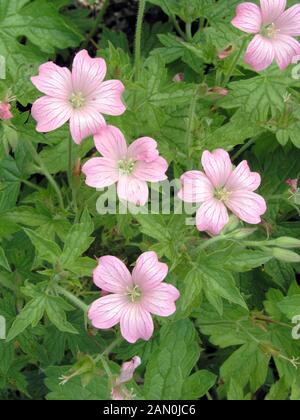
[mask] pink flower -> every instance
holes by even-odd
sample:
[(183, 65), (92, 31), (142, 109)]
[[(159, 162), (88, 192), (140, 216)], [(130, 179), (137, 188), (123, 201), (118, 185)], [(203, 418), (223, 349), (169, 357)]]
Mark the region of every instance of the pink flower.
[(117, 258), (112, 256), (107, 256), (100, 258), (98, 267), (95, 269), (93, 277), (95, 284), (100, 288), (111, 293), (110, 294), (97, 300), (91, 305), (88, 315), (94, 327), (100, 329), (108, 329), (120, 323), (121, 331), (122, 336), (130, 343), (135, 343), (138, 339), (149, 340), (153, 334), (154, 326), (152, 318), (150, 314), (166, 317), (172, 315), (176, 310), (175, 302), (179, 297), (179, 292), (174, 286), (162, 282), (167, 277), (168, 267), (166, 264), (159, 262), (155, 252), (145, 252), (138, 259), (136, 265), (131, 274), (123, 262)]
[(8, 120), (12, 118), (13, 118), (13, 114), (11, 112), (11, 107), (10, 103), (4, 102), (0, 102), (0, 119), (3, 120)]
[(122, 386), (126, 383), (132, 381), (135, 370), (141, 365), (141, 361), (140, 357), (136, 356), (130, 361), (123, 363), (121, 370), (120, 376), (116, 379), (112, 388), (111, 395), (113, 400), (123, 400), (132, 399), (133, 396), (128, 392), (126, 388)]
[(294, 57), (300, 54), (300, 43), (293, 37), (300, 36), (300, 3), (286, 10), (287, 0), (260, 0), (260, 7), (255, 4), (248, 2), (240, 4), (237, 8), (236, 16), (232, 22), (235, 27), (247, 33), (256, 34), (249, 46), (245, 58), (246, 63), (257, 71), (262, 71), (271, 65), (275, 59), (280, 69), (284, 69), (292, 62)]
[(286, 184), (290, 187), (291, 191), (291, 192), (296, 193), (298, 189), (298, 179), (288, 179), (286, 182)]
[(52, 62), (48, 62), (40, 66), (39, 71), (39, 75), (31, 78), (32, 83), (43, 93), (47, 95), (40, 98), (33, 104), (32, 111), (32, 116), (38, 123), (36, 128), (38, 132), (50, 132), (60, 127), (70, 120), (70, 129), (72, 137), (75, 143), (80, 144), (83, 139), (98, 132), (101, 127), (106, 125), (105, 120), (102, 114), (112, 115), (116, 116), (125, 113), (125, 107), (121, 99), (124, 88), (123, 84), (117, 80), (104, 81), (107, 69), (105, 60), (101, 58), (91, 58), (86, 50), (82, 50), (74, 58), (72, 73), (68, 68), (58, 66)]
[(126, 141), (122, 133), (118, 128), (111, 126), (107, 126), (94, 136), (95, 143), (97, 150), (101, 153), (103, 157), (90, 159), (81, 169), (86, 176), (86, 184), (92, 187), (99, 188), (103, 188), (117, 183), (117, 192), (120, 199), (139, 205), (144, 205), (147, 203), (149, 194), (147, 182), (158, 182), (167, 179), (165, 173), (168, 167), (166, 160), (159, 156), (156, 140), (146, 137), (140, 138), (127, 147)]
[(240, 219), (250, 224), (257, 224), (261, 222), (261, 217), (266, 211), (266, 204), (264, 199), (259, 195), (253, 192), (261, 185), (261, 178), (259, 174), (251, 172), (246, 161), (241, 162), (234, 170), (228, 153), (222, 149), (218, 149), (211, 153), (207, 151), (203, 152), (202, 163), (205, 173), (198, 171), (191, 171), (184, 174), (181, 179), (182, 187), (178, 194), (180, 199), (189, 203), (203, 203), (197, 212), (196, 220), (198, 231), (206, 231), (212, 235), (218, 235), (229, 221), (228, 209)]

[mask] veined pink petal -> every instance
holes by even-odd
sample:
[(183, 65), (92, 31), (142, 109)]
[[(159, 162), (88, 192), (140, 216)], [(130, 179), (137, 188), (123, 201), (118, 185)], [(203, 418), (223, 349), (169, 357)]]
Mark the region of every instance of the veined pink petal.
[(102, 115), (97, 112), (94, 108), (90, 107), (86, 107), (81, 109), (74, 109), (71, 116), (70, 121), (70, 126), (71, 134), (73, 139), (76, 144), (80, 144), (82, 140), (100, 131), (101, 128), (106, 125), (106, 123)]
[(263, 24), (269, 24), (274, 23), (279, 16), (283, 13), (286, 7), (286, 0), (260, 0), (262, 15)]
[(214, 188), (212, 184), (208, 178), (203, 172), (197, 171), (189, 171), (184, 174), (181, 178), (182, 188), (178, 194), (179, 198), (185, 202), (190, 203), (201, 203), (208, 200), (213, 197), (214, 193)]
[(73, 110), (69, 104), (64, 100), (47, 96), (43, 96), (35, 101), (32, 107), (31, 113), (33, 118), (38, 122), (36, 129), (39, 132), (49, 132), (54, 130), (60, 127), (68, 121), (72, 115)]
[(95, 328), (103, 329), (107, 329), (111, 328), (120, 322), (120, 319), (123, 312), (129, 304), (126, 296), (119, 294), (113, 294), (101, 298), (93, 302), (88, 312), (88, 316), (92, 323)]
[(254, 70), (259, 71), (265, 70), (267, 68), (271, 65), (275, 57), (274, 48), (272, 40), (264, 37), (260, 35), (256, 35), (249, 45), (245, 57), (245, 62), (251, 66)]
[(77, 92), (81, 92), (85, 95), (93, 94), (94, 91), (100, 87), (105, 77), (107, 69), (105, 60), (101, 58), (91, 58), (86, 50), (83, 50), (76, 54), (73, 62), (72, 75), (73, 87), (73, 91)]
[(248, 2), (246, 2), (239, 5), (236, 10), (236, 17), (231, 21), (232, 25), (241, 30), (247, 33), (257, 33), (260, 31), (262, 24), (262, 17), (260, 8), (256, 4)]
[(82, 168), (82, 172), (86, 175), (86, 184), (91, 187), (98, 188), (103, 188), (112, 185), (118, 181), (119, 177), (119, 173), (117, 164), (115, 161), (108, 158), (92, 158), (85, 163)]
[(134, 373), (137, 368), (141, 365), (141, 361), (140, 357), (136, 356), (131, 360), (131, 361), (123, 363), (121, 370), (120, 376), (118, 377), (116, 381), (116, 385), (121, 385), (125, 383), (130, 382), (133, 378)]
[(199, 231), (206, 231), (213, 235), (218, 235), (229, 221), (229, 218), (227, 210), (224, 204), (220, 201), (214, 198), (204, 203), (200, 208), (197, 213), (196, 218), (197, 227)]
[(259, 187), (261, 183), (261, 176), (257, 173), (251, 172), (247, 161), (242, 161), (232, 173), (229, 178), (227, 182), (225, 187), (228, 191), (241, 190), (255, 191)]
[(97, 149), (103, 156), (114, 160), (117, 162), (125, 158), (127, 154), (127, 146), (125, 138), (122, 132), (116, 127), (109, 125), (108, 126), (102, 127), (98, 133), (94, 137), (95, 145)]
[(168, 164), (166, 160), (162, 157), (158, 157), (157, 159), (151, 162), (139, 161), (136, 162), (135, 167), (133, 173), (134, 177), (135, 177), (142, 181), (155, 182), (163, 181), (167, 179), (166, 172), (168, 168)]
[(280, 34), (283, 34), (293, 36), (300, 36), (300, 4), (297, 4), (287, 10), (281, 15), (278, 18), (275, 23), (276, 27), (280, 30)]
[(156, 253), (151, 251), (144, 253), (139, 257), (133, 270), (132, 275), (133, 282), (141, 287), (145, 291), (150, 291), (159, 286), (160, 286), (163, 281), (166, 277), (168, 273), (168, 268), (167, 264), (160, 262)]
[(143, 206), (147, 203), (149, 195), (149, 191), (147, 183), (138, 179), (133, 176), (127, 175), (122, 175), (119, 179), (117, 190), (118, 195), (121, 200), (125, 200), (138, 206)]
[(43, 64), (39, 68), (39, 75), (37, 76), (31, 77), (31, 81), (38, 90), (45, 94), (54, 98), (68, 100), (72, 92), (72, 78), (71, 73), (69, 69), (65, 67), (60, 67), (52, 62), (48, 62)]
[(275, 55), (275, 59), (279, 67), (283, 70), (289, 66), (293, 62), (293, 58), (300, 55), (300, 45), (298, 41), (292, 37), (287, 35), (278, 34), (273, 41), (274, 51)]
[(143, 308), (147, 311), (155, 315), (164, 316), (169, 316), (173, 314), (176, 310), (175, 301), (179, 299), (180, 295), (179, 291), (172, 285), (163, 283), (151, 290), (151, 288), (145, 292), (141, 303)]
[(253, 192), (249, 191), (235, 191), (231, 193), (230, 197), (226, 203), (227, 207), (240, 219), (250, 224), (257, 224), (261, 222), (261, 216), (266, 212), (267, 208), (265, 200), (259, 195)]
[(157, 149), (157, 142), (153, 139), (148, 137), (144, 137), (136, 140), (129, 146), (128, 151), (128, 157), (133, 159), (136, 160), (142, 160), (146, 162), (151, 162), (154, 160), (156, 160), (159, 155), (159, 153)]
[(4, 102), (0, 102), (0, 119), (3, 120), (8, 120), (14, 117), (11, 111), (11, 104), (9, 103)]
[(118, 80), (109, 80), (102, 83), (98, 89), (92, 93), (92, 95), (88, 98), (88, 102), (93, 106), (101, 113), (108, 115), (117, 116), (121, 115), (125, 112), (126, 108), (122, 100), (122, 95), (125, 89), (124, 85)]
[(202, 165), (204, 169), (207, 176), (215, 188), (221, 187), (225, 185), (228, 179), (228, 178), (232, 171), (232, 165), (229, 154), (225, 150), (221, 149), (218, 149), (213, 152), (205, 151), (202, 156)]
[(112, 293), (123, 294), (127, 292), (127, 288), (133, 284), (132, 277), (129, 271), (124, 263), (119, 259), (113, 256), (105, 256), (100, 258), (98, 264), (97, 268), (93, 271), (93, 278), (94, 282), (99, 288)]
[(148, 341), (151, 337), (153, 335), (154, 327), (153, 321), (150, 314), (146, 311), (138, 304), (131, 304), (125, 308), (122, 312), (120, 321), (121, 331), (122, 336), (130, 343), (135, 343), (138, 339), (142, 339)]

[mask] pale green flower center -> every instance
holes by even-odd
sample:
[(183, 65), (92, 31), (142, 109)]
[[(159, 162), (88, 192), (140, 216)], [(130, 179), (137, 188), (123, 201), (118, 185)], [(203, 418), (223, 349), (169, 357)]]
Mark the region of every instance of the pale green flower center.
[(219, 188), (215, 190), (214, 195), (215, 198), (220, 201), (225, 202), (229, 199), (230, 195), (230, 191), (226, 190), (226, 188), (222, 187), (224, 188)]
[(264, 36), (270, 39), (274, 39), (280, 30), (278, 29), (274, 23), (267, 25), (263, 27), (261, 32), (263, 36)]
[(119, 161), (118, 164), (119, 169), (122, 174), (130, 175), (133, 171), (135, 167), (136, 162), (132, 159), (125, 159)]
[(139, 286), (135, 285), (136, 286), (128, 287), (126, 295), (129, 297), (132, 303), (138, 302), (141, 298), (142, 294), (142, 292)]
[(70, 102), (73, 108), (76, 109), (82, 108), (85, 105), (86, 101), (86, 100), (82, 92), (73, 92), (70, 98)]

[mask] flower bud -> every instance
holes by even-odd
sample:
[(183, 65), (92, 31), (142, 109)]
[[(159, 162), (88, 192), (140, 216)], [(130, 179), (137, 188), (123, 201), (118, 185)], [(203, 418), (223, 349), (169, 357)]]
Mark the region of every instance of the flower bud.
[(264, 342), (265, 343), (260, 343), (259, 347), (261, 351), (265, 354), (270, 355), (276, 357), (278, 357), (279, 356), (281, 352), (272, 345), (272, 343)]
[(277, 246), (281, 248), (287, 249), (300, 248), (300, 240), (290, 237), (281, 237), (271, 241), (270, 240), (270, 244), (273, 245)]
[(290, 186), (291, 192), (296, 193), (298, 188), (298, 179), (288, 179), (286, 182), (287, 185)]
[(250, 236), (255, 232), (258, 230), (255, 228), (245, 228), (243, 229), (239, 229), (235, 231), (231, 234), (231, 238), (236, 239), (244, 239)]
[(209, 88), (207, 92), (209, 94), (214, 94), (222, 96), (227, 96), (229, 92), (228, 89), (220, 87), (216, 86), (218, 87)]
[(173, 81), (179, 83), (184, 82), (185, 78), (185, 77), (183, 73), (179, 73), (175, 75), (173, 79)]
[(230, 56), (234, 51), (235, 47), (231, 44), (228, 46), (223, 50), (218, 52), (218, 55), (219, 59), (223, 60)]
[(278, 260), (283, 262), (292, 263), (300, 263), (300, 255), (299, 255), (296, 253), (285, 249), (279, 248), (273, 248), (273, 256)]

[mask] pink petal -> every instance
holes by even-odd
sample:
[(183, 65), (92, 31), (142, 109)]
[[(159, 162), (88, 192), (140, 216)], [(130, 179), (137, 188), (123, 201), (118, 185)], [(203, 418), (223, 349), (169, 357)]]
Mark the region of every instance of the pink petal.
[(14, 117), (11, 111), (11, 104), (9, 103), (4, 102), (0, 102), (0, 119), (4, 120), (8, 120)]
[(256, 35), (249, 45), (245, 57), (245, 62), (258, 72), (264, 70), (269, 67), (272, 63), (275, 57), (274, 49), (272, 40), (264, 37), (260, 35)]
[(122, 175), (119, 180), (118, 185), (117, 192), (120, 199), (134, 204), (138, 206), (144, 206), (148, 202), (149, 192), (148, 186), (146, 182), (138, 179), (132, 176)]
[(85, 95), (93, 94), (94, 91), (100, 87), (105, 77), (107, 70), (106, 63), (104, 59), (100, 58), (91, 58), (86, 50), (83, 50), (76, 54), (73, 63), (72, 75), (73, 87), (73, 91), (81, 92)]
[(116, 379), (116, 384), (119, 385), (129, 382), (133, 379), (133, 376), (136, 369), (141, 365), (141, 361), (140, 357), (136, 356), (131, 360), (131, 361), (123, 363), (121, 370), (120, 376)]
[(214, 186), (214, 187), (218, 188), (223, 186), (227, 183), (228, 178), (232, 171), (232, 165), (229, 154), (225, 150), (221, 149), (218, 149), (213, 152), (205, 151), (202, 156), (202, 165), (204, 169), (207, 176)]
[(116, 127), (110, 125), (101, 128), (99, 132), (94, 136), (95, 145), (97, 149), (103, 156), (114, 160), (117, 162), (125, 158), (127, 154), (127, 146), (125, 138), (122, 132)]
[(71, 73), (69, 69), (65, 67), (58, 67), (55, 63), (51, 62), (43, 63), (39, 68), (39, 75), (30, 78), (32, 82), (38, 90), (45, 94), (54, 98), (64, 99), (67, 100), (70, 96), (72, 92), (72, 80)]
[(32, 116), (38, 123), (36, 129), (39, 132), (49, 132), (54, 130), (60, 127), (66, 123), (70, 118), (72, 114), (72, 110), (71, 106), (65, 101), (61, 99), (53, 98), (47, 96), (43, 96), (34, 102), (31, 112)]
[(229, 218), (227, 210), (224, 204), (220, 201), (214, 198), (204, 203), (200, 208), (197, 213), (196, 219), (197, 227), (199, 231), (206, 231), (212, 235), (218, 235), (223, 229), (228, 222)]
[(163, 283), (156, 287), (152, 290), (148, 290), (144, 293), (142, 301), (142, 305), (145, 310), (153, 314), (165, 317), (174, 314), (176, 311), (175, 301), (179, 299), (180, 295), (179, 291), (172, 285)]
[(214, 188), (212, 184), (208, 178), (203, 172), (197, 171), (189, 171), (184, 174), (181, 178), (182, 188), (178, 194), (179, 198), (185, 202), (190, 203), (200, 203), (208, 200), (213, 197), (214, 192)]
[(239, 5), (236, 10), (236, 17), (231, 21), (232, 25), (241, 30), (247, 33), (257, 33), (260, 31), (262, 24), (262, 17), (260, 8), (255, 4), (248, 2), (246, 2)]
[(121, 115), (125, 112), (126, 108), (122, 101), (122, 95), (125, 89), (124, 85), (118, 80), (110, 80), (102, 83), (97, 90), (96, 89), (89, 98), (89, 103), (93, 106), (100, 112), (107, 115), (117, 116)]
[(117, 182), (119, 178), (119, 174), (118, 167), (115, 161), (107, 158), (92, 158), (85, 163), (82, 168), (82, 172), (86, 175), (86, 184), (91, 187), (98, 188), (103, 188), (112, 185)]
[(125, 264), (119, 259), (113, 256), (105, 256), (100, 258), (97, 268), (93, 271), (93, 281), (99, 288), (112, 293), (127, 293), (127, 288), (133, 284), (131, 275)]
[(91, 321), (94, 327), (100, 329), (107, 329), (111, 328), (120, 322), (121, 315), (128, 305), (128, 301), (126, 296), (118, 294), (112, 294), (101, 298), (93, 302), (88, 312), (88, 317)]
[(287, 68), (293, 61), (294, 57), (299, 56), (300, 52), (300, 45), (298, 41), (290, 36), (281, 34), (279, 33), (273, 41), (274, 50), (275, 54), (275, 59), (278, 64), (279, 68), (283, 70)]
[(249, 191), (234, 191), (231, 195), (229, 200), (226, 203), (227, 207), (239, 218), (245, 222), (252, 224), (257, 224), (261, 222), (261, 216), (266, 212), (267, 208), (265, 200), (259, 195), (253, 192)]
[(167, 179), (166, 172), (168, 168), (168, 164), (166, 160), (162, 157), (158, 157), (157, 159), (151, 162), (139, 161), (136, 162), (135, 167), (133, 173), (134, 177), (135, 177), (142, 181), (155, 182), (163, 181)]
[(287, 10), (277, 19), (275, 24), (278, 29), (280, 29), (280, 34), (283, 34), (293, 36), (300, 36), (300, 4), (297, 4)]
[(136, 304), (130, 304), (126, 309), (122, 311), (120, 323), (122, 336), (130, 343), (135, 343), (138, 339), (142, 339), (148, 341), (151, 337), (153, 335), (154, 327), (153, 321), (149, 312), (145, 311), (140, 305)]
[(264, 24), (269, 24), (274, 23), (274, 22), (284, 11), (286, 7), (286, 0), (260, 0), (263, 23)]
[(167, 264), (160, 262), (156, 253), (151, 251), (144, 253), (139, 257), (133, 270), (132, 275), (133, 282), (141, 287), (144, 291), (148, 291), (160, 286), (163, 281), (166, 277), (168, 273), (168, 268)]
[(82, 140), (98, 132), (102, 127), (106, 125), (105, 121), (102, 115), (100, 114), (94, 109), (90, 107), (86, 107), (81, 109), (74, 109), (70, 121), (70, 126), (71, 134), (73, 139), (76, 144), (80, 144)]
[(148, 137), (144, 137), (136, 140), (129, 146), (128, 151), (128, 157), (133, 159), (136, 160), (142, 160), (146, 162), (152, 162), (152, 161), (157, 159), (159, 155), (159, 153), (157, 149), (157, 142), (153, 139)]
[(229, 178), (227, 182), (225, 187), (228, 191), (241, 190), (255, 191), (259, 187), (261, 183), (261, 176), (257, 173), (251, 172), (247, 161), (242, 161), (232, 173)]

